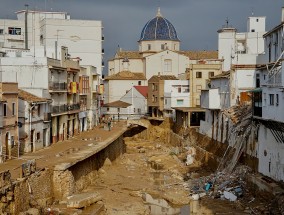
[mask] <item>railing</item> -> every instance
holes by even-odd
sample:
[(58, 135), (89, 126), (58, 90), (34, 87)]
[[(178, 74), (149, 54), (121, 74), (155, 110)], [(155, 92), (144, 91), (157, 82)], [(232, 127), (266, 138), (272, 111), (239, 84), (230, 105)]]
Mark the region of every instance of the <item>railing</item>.
[(56, 91), (63, 91), (67, 90), (67, 83), (65, 82), (61, 83), (51, 83), (49, 88), (51, 89), (49, 90)]
[(80, 110), (80, 104), (71, 104), (69, 105), (66, 104), (62, 105), (52, 106), (52, 113), (55, 114), (61, 113), (69, 111)]
[(67, 106), (68, 111), (75, 110), (80, 110), (80, 104), (72, 104)]
[(67, 107), (69, 107), (65, 104), (63, 105), (52, 106), (52, 113), (54, 114), (58, 113), (67, 112)]

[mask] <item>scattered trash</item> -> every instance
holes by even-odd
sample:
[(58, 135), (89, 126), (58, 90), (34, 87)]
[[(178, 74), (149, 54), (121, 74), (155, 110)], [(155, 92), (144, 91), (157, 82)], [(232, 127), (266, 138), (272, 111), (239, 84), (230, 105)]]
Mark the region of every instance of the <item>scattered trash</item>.
[(236, 201), (237, 200), (237, 196), (230, 192), (226, 191), (222, 192), (224, 193), (224, 197), (229, 200), (232, 201)]
[[(209, 196), (215, 199), (217, 198), (226, 199), (231, 201), (235, 201), (243, 196), (244, 192), (244, 188), (246, 184), (245, 180), (245, 176), (248, 172), (252, 172), (250, 168), (245, 166), (238, 166), (232, 174), (222, 172), (218, 172), (205, 177), (192, 178), (188, 182), (184, 184), (184, 188), (185, 187), (190, 190), (190, 196), (195, 199), (198, 197), (194, 194), (198, 194), (199, 199), (205, 196)], [(250, 201), (254, 201), (253, 199)]]

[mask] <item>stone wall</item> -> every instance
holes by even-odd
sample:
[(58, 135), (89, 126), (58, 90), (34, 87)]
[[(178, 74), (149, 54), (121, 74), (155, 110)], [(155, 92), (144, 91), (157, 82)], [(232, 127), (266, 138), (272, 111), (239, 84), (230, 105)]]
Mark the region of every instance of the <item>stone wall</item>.
[(26, 211), (30, 208), (36, 208), (40, 210), (52, 204), (56, 200), (62, 200), (76, 192), (80, 192), (94, 181), (97, 175), (97, 171), (103, 166), (106, 159), (113, 161), (127, 150), (122, 136), (120, 136), (106, 147), (106, 148), (88, 158), (77, 163), (63, 171), (59, 171), (51, 169), (43, 169), (25, 178), (21, 178), (14, 181), (9, 181), (1, 188), (0, 197), (0, 214), (18, 214), (21, 212)]
[(9, 185), (1, 188), (0, 199), (1, 199), (0, 206), (0, 214), (6, 214), (4, 213), (13, 214), (18, 214), (22, 211), (25, 211), (32, 207), (42, 208), (52, 203), (53, 198), (52, 185), (52, 179), (51, 181), (52, 174), (51, 170), (45, 169), (47, 170), (40, 171), (31, 175), (31, 176), (25, 178), (19, 179), (16, 181), (11, 181)]
[(121, 136), (115, 140), (109, 145), (104, 149), (90, 157), (77, 163), (66, 170), (62, 171), (54, 171), (53, 179), (54, 189), (54, 195), (55, 199), (61, 200), (74, 193), (79, 192), (86, 188), (94, 182), (97, 176), (97, 171), (103, 166), (106, 159), (113, 161), (127, 150), (122, 136)]

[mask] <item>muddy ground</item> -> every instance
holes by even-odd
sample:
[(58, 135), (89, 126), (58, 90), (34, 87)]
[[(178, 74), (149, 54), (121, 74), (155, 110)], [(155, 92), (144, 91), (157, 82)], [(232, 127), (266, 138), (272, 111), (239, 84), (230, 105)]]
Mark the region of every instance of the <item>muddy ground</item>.
[[(99, 174), (94, 185), (84, 191), (99, 191), (103, 197), (103, 202), (105, 209), (101, 214), (121, 215), (132, 214), (190, 214), (207, 214), (254, 214), (249, 206), (240, 201), (234, 202), (230, 202), (227, 200), (213, 199), (209, 197), (204, 197), (199, 201), (193, 201), (189, 195), (189, 191), (185, 189), (184, 183), (184, 179), (188, 178), (189, 173), (193, 177), (197, 177), (211, 173), (206, 170), (198, 168), (200, 164), (197, 162), (187, 167), (184, 162), (185, 154), (182, 153), (178, 156), (175, 155), (171, 146), (167, 146), (162, 143), (136, 139), (126, 138), (127, 152), (112, 163), (107, 160), (103, 168), (99, 170)], [(258, 200), (254, 200), (255, 204), (266, 207), (265, 203)], [(150, 200), (153, 204), (148, 204), (145, 198), (150, 196)], [(188, 205), (190, 209), (184, 210), (180, 209)], [(151, 200), (151, 197), (158, 200)], [(252, 197), (251, 194), (248, 198)]]
[[(60, 208), (61, 214), (89, 214), (112, 215), (142, 215), (183, 214), (200, 215), (204, 214), (208, 215), (213, 214), (281, 214), (278, 209), (273, 197), (266, 193), (262, 193), (247, 187), (244, 190), (244, 195), (235, 202), (231, 202), (227, 200), (215, 199), (207, 195), (198, 201), (193, 201), (190, 195), (190, 191), (187, 187), (188, 181), (194, 179), (211, 174), (213, 170), (205, 168), (197, 159), (190, 165), (185, 164), (187, 152), (181, 148), (177, 149), (170, 145), (165, 144), (163, 132), (164, 128), (156, 127), (156, 129), (150, 131), (152, 138), (145, 139), (141, 139), (136, 136), (125, 138), (126, 150), (127, 152), (113, 162), (107, 159), (103, 167), (99, 170), (92, 186), (82, 192), (99, 192), (102, 197), (102, 201), (84, 210), (72, 210), (64, 208), (64, 204), (60, 205), (56, 205), (52, 208)], [(98, 207), (103, 205), (104, 207)]]

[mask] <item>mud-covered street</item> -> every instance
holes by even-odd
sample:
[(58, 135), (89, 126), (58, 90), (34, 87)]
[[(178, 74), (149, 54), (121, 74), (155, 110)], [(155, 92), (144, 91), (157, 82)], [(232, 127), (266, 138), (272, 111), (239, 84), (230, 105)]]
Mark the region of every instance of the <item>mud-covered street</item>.
[[(96, 175), (92, 180), (92, 185), (81, 192), (84, 193), (97, 193), (102, 197), (99, 201), (87, 208), (83, 209), (67, 209), (65, 200), (50, 207), (57, 214), (89, 214), (112, 215), (139, 214), (143, 215), (182, 214), (273, 214), (281, 214), (278, 209), (277, 203), (273, 196), (268, 193), (256, 191), (246, 180), (247, 176), (252, 173), (249, 168), (240, 166), (237, 172), (229, 176), (218, 174), (219, 180), (223, 183), (230, 179), (232, 182), (228, 187), (241, 183), (242, 195), (238, 196), (237, 200), (231, 201), (227, 199), (215, 188), (208, 190), (204, 188), (207, 179), (214, 176), (214, 170), (200, 160), (202, 156), (198, 155), (198, 150), (192, 159), (188, 159), (188, 153), (194, 151), (194, 147), (182, 146), (178, 147), (174, 144), (166, 141), (169, 128), (165, 122), (158, 126), (151, 126), (147, 132), (147, 138), (144, 134), (136, 135), (134, 134), (124, 138), (126, 147), (126, 152), (112, 162), (108, 159), (105, 160), (103, 167), (98, 170)], [(195, 200), (193, 189), (192, 189), (197, 181), (199, 191), (198, 200)]]

